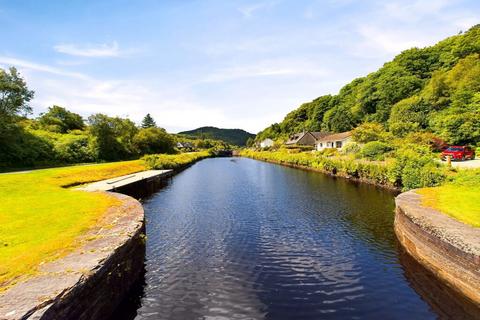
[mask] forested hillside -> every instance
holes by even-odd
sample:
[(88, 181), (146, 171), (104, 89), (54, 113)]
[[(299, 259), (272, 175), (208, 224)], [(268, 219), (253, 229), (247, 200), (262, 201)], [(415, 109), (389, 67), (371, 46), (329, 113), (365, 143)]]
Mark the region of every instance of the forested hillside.
[(480, 24), (465, 32), (448, 38), (431, 47), (421, 48), (414, 48), (404, 51), (377, 71), (361, 78), (356, 79), (343, 87), (337, 95), (326, 95), (304, 104), (288, 114), (281, 123), (275, 123), (258, 134), (256, 139), (273, 138), (286, 138), (289, 134), (306, 130), (316, 131), (323, 130), (335, 132), (347, 131), (365, 122), (374, 122), (383, 125), (385, 129), (399, 137), (404, 136), (410, 132), (423, 131), (431, 132), (448, 143), (457, 144), (471, 143), (476, 144), (480, 141)]
[(204, 138), (220, 140), (230, 144), (240, 146), (244, 146), (249, 138), (255, 137), (255, 135), (241, 129), (223, 129), (212, 127), (207, 126), (188, 131), (180, 132), (179, 135), (187, 135), (185, 136)]

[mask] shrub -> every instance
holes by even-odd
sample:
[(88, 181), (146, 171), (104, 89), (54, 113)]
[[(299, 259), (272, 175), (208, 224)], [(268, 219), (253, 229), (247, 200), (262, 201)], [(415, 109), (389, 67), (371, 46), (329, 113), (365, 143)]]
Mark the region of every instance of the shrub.
[(404, 190), (408, 190), (423, 187), (437, 186), (446, 179), (446, 174), (445, 169), (440, 168), (433, 160), (432, 154), (427, 146), (406, 145), (401, 149), (397, 150), (395, 159), (389, 171), (389, 175), (390, 181)]
[(91, 162), (95, 160), (95, 153), (92, 146), (91, 139), (86, 135), (64, 134), (56, 141), (54, 145), (54, 149), (56, 154), (56, 158), (61, 162), (72, 163)]
[(366, 143), (361, 150), (360, 154), (361, 156), (370, 160), (383, 160), (386, 153), (392, 150), (392, 149), (388, 144), (378, 141), (373, 141)]
[(326, 148), (319, 152), (320, 155), (327, 157), (337, 156), (339, 155), (339, 151), (335, 148)]
[(343, 147), (341, 152), (344, 154), (357, 154), (361, 151), (361, 147), (360, 144), (353, 142), (349, 142)]
[(208, 151), (203, 151), (201, 152), (187, 153), (174, 155), (160, 154), (147, 155), (141, 158), (145, 164), (148, 169), (160, 170), (165, 169), (176, 169), (184, 166), (188, 164), (207, 157), (211, 156), (211, 153)]
[(170, 153), (172, 153), (174, 149), (174, 138), (170, 135), (163, 129), (155, 127), (150, 127), (152, 128), (140, 129), (133, 138), (133, 143), (137, 149), (140, 154)]

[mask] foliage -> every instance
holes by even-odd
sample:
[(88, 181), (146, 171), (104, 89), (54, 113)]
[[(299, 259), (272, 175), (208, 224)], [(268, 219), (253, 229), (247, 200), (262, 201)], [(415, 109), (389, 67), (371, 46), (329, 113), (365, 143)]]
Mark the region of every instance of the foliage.
[(88, 118), (90, 132), (95, 139), (94, 142), (94, 148), (98, 159), (110, 160), (123, 159), (131, 157), (135, 154), (135, 149), (133, 145), (133, 138), (138, 131), (138, 130), (134, 123), (130, 120), (117, 117), (113, 118), (103, 114), (94, 114)]
[(339, 155), (339, 151), (335, 148), (326, 148), (322, 150), (317, 153), (321, 155), (323, 156), (326, 157), (338, 156)]
[(142, 129), (143, 127), (143, 129), (156, 127), (156, 123), (149, 113), (143, 118), (141, 126)]
[(361, 150), (361, 145), (355, 142), (349, 142), (342, 148), (341, 152), (344, 154), (351, 154), (356, 155), (354, 154), (359, 154)]
[(386, 153), (392, 150), (392, 147), (385, 143), (380, 141), (371, 141), (367, 143), (361, 148), (360, 154), (361, 156), (370, 160), (383, 160), (385, 156)]
[(347, 177), (351, 177), (370, 182), (387, 187), (392, 187), (407, 190), (414, 188), (434, 186), (438, 185), (445, 179), (446, 175), (445, 169), (438, 166), (433, 160), (430, 152), (428, 148), (419, 148), (413, 151), (410, 147), (403, 149), (396, 155), (395, 159), (380, 162), (354, 159), (350, 157), (326, 157), (318, 153), (314, 154), (310, 153), (290, 153), (283, 151), (272, 152), (262, 151), (243, 150), (240, 155), (266, 161), (271, 161), (284, 164), (295, 165), (307, 167), (331, 174)]
[(54, 105), (54, 106), (48, 108), (48, 112), (41, 114), (38, 120), (40, 124), (44, 129), (55, 132), (66, 133), (72, 130), (80, 130), (84, 129), (85, 125), (83, 120), (81, 116), (75, 113), (69, 111), (62, 107)]
[(174, 150), (174, 140), (172, 136), (167, 133), (164, 129), (155, 127), (147, 127), (149, 128), (140, 129), (133, 138), (133, 143), (137, 149), (140, 154), (167, 153), (172, 153)]
[(80, 163), (91, 162), (95, 161), (95, 153), (93, 149), (91, 138), (87, 135), (82, 132), (77, 133), (79, 134), (70, 133), (72, 134), (64, 134), (59, 137), (54, 144), (54, 150), (59, 163)]
[(445, 180), (446, 176), (445, 169), (439, 167), (441, 166), (434, 162), (429, 148), (425, 146), (411, 145), (406, 144), (400, 149), (396, 150), (395, 159), (389, 173), (390, 180), (396, 185), (403, 186), (402, 191), (429, 186), (438, 186)]
[(21, 113), (26, 114), (30, 113), (31, 109), (28, 103), (34, 96), (34, 92), (28, 89), (24, 80), (13, 66), (7, 71), (0, 69), (0, 122), (4, 122), (13, 117)]
[(228, 144), (239, 146), (245, 146), (248, 139), (256, 136), (252, 134), (240, 129), (221, 129), (214, 127), (202, 127), (189, 131), (180, 132), (179, 135), (195, 138), (215, 140), (220, 140)]
[(207, 151), (200, 152), (188, 153), (173, 155), (159, 154), (147, 155), (142, 158), (147, 168), (150, 169), (160, 170), (165, 169), (177, 169), (186, 165), (194, 162), (211, 156), (211, 153)]
[(374, 122), (388, 129), (390, 133), (398, 137), (403, 137), (413, 132), (430, 132), (450, 144), (476, 144), (480, 142), (480, 25), (476, 25), (466, 32), (446, 39), (431, 47), (410, 49), (403, 52), (378, 70), (362, 78), (356, 79), (343, 87), (337, 95), (326, 95), (304, 104), (287, 114), (282, 122), (271, 125), (257, 135), (257, 141), (268, 137), (274, 139), (287, 137), (293, 133), (305, 130), (316, 131), (320, 130), (337, 132), (350, 130), (362, 124), (368, 124), (356, 137), (364, 143), (376, 140), (386, 142), (386, 137), (369, 137), (368, 134), (375, 134), (376, 128), (368, 123)]
[(387, 132), (386, 132), (382, 124), (371, 122), (366, 122), (356, 127), (352, 132), (352, 137), (355, 142), (362, 143), (367, 143), (373, 141), (381, 141), (385, 142), (391, 140), (391, 135)]
[(4, 129), (3, 136), (3, 141), (0, 145), (0, 163), (4, 166), (14, 166), (20, 164), (24, 166), (32, 166), (36, 164), (47, 164), (55, 160), (54, 145), (50, 140), (44, 137), (35, 134), (25, 129), (17, 124), (11, 124)]

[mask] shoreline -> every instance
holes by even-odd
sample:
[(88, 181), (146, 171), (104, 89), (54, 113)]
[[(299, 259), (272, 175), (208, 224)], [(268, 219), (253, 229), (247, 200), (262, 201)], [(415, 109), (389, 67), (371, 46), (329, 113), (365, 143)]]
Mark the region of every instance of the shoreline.
[(337, 172), (334, 173), (329, 171), (302, 165), (293, 164), (285, 162), (266, 159), (262, 159), (250, 157), (243, 155), (237, 155), (237, 157), (242, 157), (246, 158), (265, 162), (288, 167), (302, 170), (315, 172), (327, 175), (334, 178), (338, 177), (355, 183), (362, 183), (367, 184), (387, 190), (398, 194), (402, 192), (400, 188), (389, 185), (382, 184), (377, 182), (372, 179), (367, 179), (357, 178), (349, 175), (345, 175)]

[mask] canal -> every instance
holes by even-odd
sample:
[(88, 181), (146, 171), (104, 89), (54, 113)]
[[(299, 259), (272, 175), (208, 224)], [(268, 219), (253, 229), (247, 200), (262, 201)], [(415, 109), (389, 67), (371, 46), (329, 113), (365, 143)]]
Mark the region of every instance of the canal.
[[(117, 311), (115, 319), (346, 319), (350, 318), (391, 319), (435, 319), (444, 311), (438, 297), (430, 301), (428, 295), (435, 290), (443, 292), (418, 266), (401, 252), (393, 230), (394, 208), (394, 194), (369, 185), (358, 184), (324, 175), (243, 158), (217, 158), (204, 160), (177, 175), (161, 190), (144, 200), (147, 230), (145, 273), (130, 296)], [(458, 314), (455, 305), (446, 307)], [(422, 280), (430, 287), (422, 286)]]

